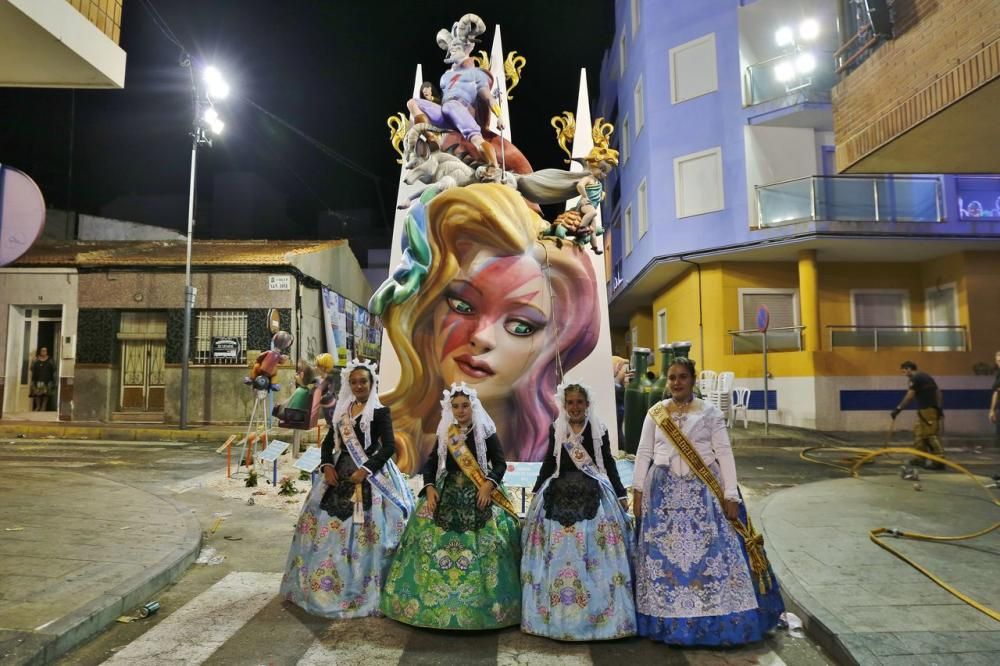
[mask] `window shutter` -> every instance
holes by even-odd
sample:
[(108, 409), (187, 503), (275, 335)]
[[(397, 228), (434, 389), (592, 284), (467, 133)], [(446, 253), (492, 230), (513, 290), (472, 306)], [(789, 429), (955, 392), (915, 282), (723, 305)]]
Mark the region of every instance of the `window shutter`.
[(761, 305), (767, 306), (769, 313), (769, 328), (791, 327), (796, 325), (797, 317), (794, 294), (788, 293), (743, 293), (743, 317), (742, 328), (746, 330), (757, 330), (756, 314)]

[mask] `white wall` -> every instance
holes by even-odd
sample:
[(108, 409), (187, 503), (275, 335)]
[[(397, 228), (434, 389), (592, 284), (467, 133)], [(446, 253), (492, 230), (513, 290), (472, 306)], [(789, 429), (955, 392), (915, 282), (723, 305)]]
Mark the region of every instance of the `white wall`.
[(814, 175), (817, 173), (818, 154), (816, 132), (811, 128), (798, 128), (748, 125), (744, 127), (749, 224), (755, 227), (757, 220), (757, 210), (755, 192), (755, 186), (771, 184), (791, 179)]

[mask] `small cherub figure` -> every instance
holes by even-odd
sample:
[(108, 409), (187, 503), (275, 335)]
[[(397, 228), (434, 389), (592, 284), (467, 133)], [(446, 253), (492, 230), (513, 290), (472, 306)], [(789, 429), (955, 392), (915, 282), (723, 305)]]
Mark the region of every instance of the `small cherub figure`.
[(604, 252), (597, 238), (605, 232), (599, 225), (594, 224), (598, 209), (605, 196), (603, 182), (610, 173), (612, 168), (618, 164), (617, 151), (604, 147), (595, 146), (583, 161), (589, 173), (577, 182), (576, 189), (580, 196), (576, 209), (580, 213), (581, 218), (575, 230), (577, 237), (581, 242), (585, 242), (583, 237), (589, 237), (589, 242), (594, 253), (599, 255)]

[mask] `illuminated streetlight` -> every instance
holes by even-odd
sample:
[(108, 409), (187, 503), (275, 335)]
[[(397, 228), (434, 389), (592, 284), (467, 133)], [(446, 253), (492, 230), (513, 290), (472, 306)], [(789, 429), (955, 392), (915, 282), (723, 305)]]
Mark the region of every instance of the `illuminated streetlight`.
[(799, 25), (799, 37), (805, 41), (813, 41), (818, 37), (820, 30), (818, 22), (814, 19), (806, 19)]
[[(229, 95), (230, 88), (217, 68), (209, 66), (204, 68), (200, 81), (191, 70), (194, 110), (192, 138), (185, 276), (184, 313), (179, 424), (182, 429), (188, 427), (188, 405), (191, 325), (192, 311), (197, 293), (192, 283), (191, 273), (193, 228), (195, 223), (195, 196), (197, 157), (197, 151), (200, 144), (211, 145), (211, 138), (207, 135), (206, 130), (217, 136), (223, 131), (224, 124), (212, 103), (212, 99), (223, 99)], [(187, 67), (192, 68), (191, 59), (185, 56), (181, 63)]]
[(775, 41), (779, 47), (785, 47), (794, 44), (794, 33), (790, 27), (785, 26), (778, 29), (775, 33)]
[(786, 83), (792, 80), (795, 76), (795, 66), (788, 60), (783, 60), (774, 67), (774, 75), (777, 80), (782, 83)]
[(806, 75), (812, 72), (816, 66), (816, 62), (815, 58), (811, 53), (803, 52), (798, 55), (795, 61), (795, 69), (802, 75)]

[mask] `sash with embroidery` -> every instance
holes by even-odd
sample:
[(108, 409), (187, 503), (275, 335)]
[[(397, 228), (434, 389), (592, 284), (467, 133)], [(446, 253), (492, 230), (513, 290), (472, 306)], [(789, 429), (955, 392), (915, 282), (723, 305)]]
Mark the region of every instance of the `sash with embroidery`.
[[(355, 433), (353, 420), (347, 412), (342, 417), (338, 427), (340, 435), (345, 447), (358, 469), (369, 459)], [(381, 471), (368, 475), (367, 481), (385, 497), (401, 510), (405, 519), (409, 513), (408, 504), (395, 490), (390, 483), (386, 475)], [(358, 483), (355, 487), (353, 500), (355, 504), (354, 515), (354, 523), (363, 523), (362, 485)]]
[(577, 468), (582, 472), (608, 489), (615, 495), (614, 489), (606, 475), (601, 473), (594, 462), (592, 458), (583, 445), (582, 440), (583, 431), (577, 435), (569, 437), (562, 445)]
[(449, 429), (448, 434), (449, 439), (447, 444), (449, 452), (467, 478), (473, 482), (477, 488), (481, 488), (483, 484), (490, 484), (493, 488), (491, 496), (492, 502), (519, 520), (519, 515), (512, 502), (500, 488), (487, 479), (476, 458), (469, 449), (466, 443), (466, 437), (454, 423)]
[[(648, 413), (671, 440), (691, 469), (708, 487), (718, 500), (720, 507), (724, 505), (724, 493), (719, 481), (705, 463), (695, 448), (671, 418), (662, 401), (653, 406)], [(763, 547), (763, 536), (756, 532), (748, 514), (745, 525), (739, 518), (728, 519), (733, 528), (745, 544), (752, 572), (756, 576), (760, 592), (765, 594), (772, 584), (768, 562)]]

